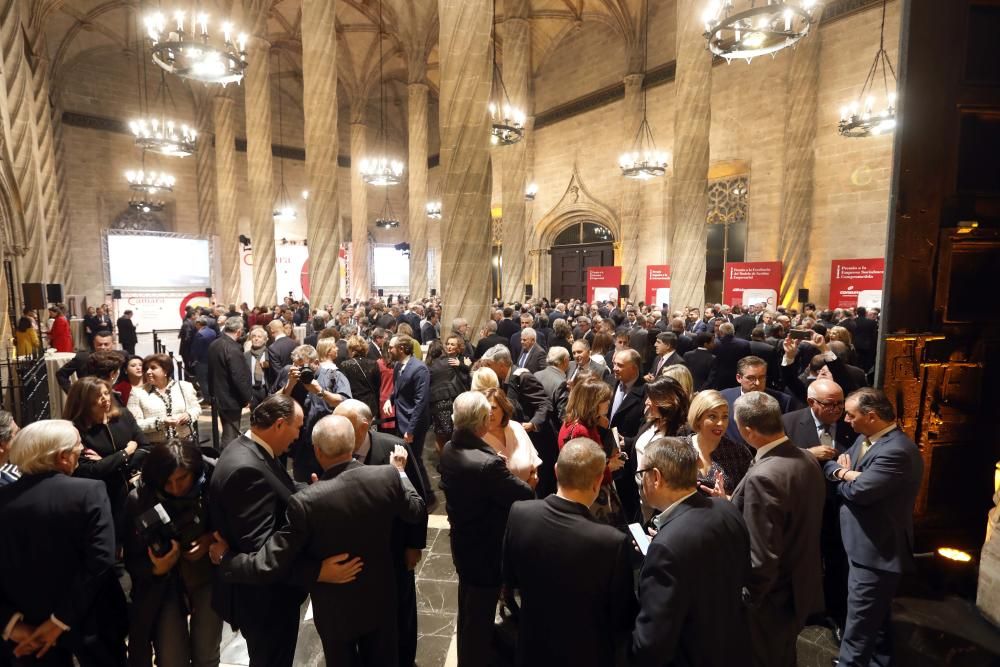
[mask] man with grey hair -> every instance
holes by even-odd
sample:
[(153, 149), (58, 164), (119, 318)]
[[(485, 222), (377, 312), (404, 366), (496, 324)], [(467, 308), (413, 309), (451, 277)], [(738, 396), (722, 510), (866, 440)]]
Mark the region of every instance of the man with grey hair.
[(222, 333), (208, 347), (207, 361), (209, 393), (214, 401), (222, 426), (221, 438), (217, 445), (220, 451), (239, 436), (242, 410), (249, 405), (253, 397), (252, 384), (252, 372), (248, 370), (242, 346), (237, 342), (243, 331), (243, 321), (241, 317), (231, 317), (225, 322)]
[(492, 320), (488, 320), (484, 325), (480, 333), (480, 338), (475, 347), (473, 357), (473, 361), (478, 361), (485, 353), (489, 349), (497, 345), (509, 346), (509, 340), (506, 338), (497, 334), (497, 323)]
[(501, 551), (510, 505), (519, 500), (527, 500), (535, 497), (531, 487), (510, 472), (504, 460), (482, 438), (488, 432), (490, 404), (484, 395), (478, 392), (463, 392), (453, 402), (454, 435), (442, 450), (440, 460), (441, 488), (445, 493), (453, 561), (459, 578), (457, 627), (458, 661), (460, 665), (487, 665), (490, 661), (494, 617), (501, 586)]
[(537, 334), (535, 329), (531, 327), (526, 327), (520, 331), (521, 351), (517, 361), (517, 367), (525, 369), (534, 374), (545, 366), (545, 352), (536, 343)]
[(470, 342), (471, 334), (468, 321), (464, 318), (459, 317), (452, 320), (451, 329), (452, 334), (457, 335), (464, 344), (465, 350), (465, 356), (471, 358), (475, 352)]
[(328, 415), (317, 423), (311, 435), (316, 457), (324, 471), (319, 481), (288, 498), (287, 525), (275, 532), (256, 553), (230, 553), (226, 542), (217, 534), (209, 553), (219, 566), (224, 580), (233, 583), (261, 584), (286, 579), (295, 571), (297, 579), (311, 582), (310, 591), (315, 613), (315, 625), (321, 639), (327, 664), (336, 665), (360, 664), (370, 667), (397, 665), (396, 593), (393, 574), (391, 539), (393, 522), (397, 519), (414, 524), (425, 516), (425, 505), (405, 474), (406, 450), (396, 446), (390, 458), (391, 465), (366, 466), (353, 459), (355, 436), (353, 424), (344, 416)]
[(825, 494), (824, 480), (814, 456), (791, 443), (784, 432), (778, 400), (763, 391), (752, 391), (738, 398), (734, 405), (734, 417), (742, 437), (756, 452), (754, 463), (733, 493), (732, 501), (742, 513), (750, 533), (752, 566), (746, 596), (750, 609), (750, 624), (753, 647), (752, 664), (756, 667), (794, 667), (796, 663), (796, 639), (808, 616), (824, 610), (820, 553), (820, 532)]
[[(559, 453), (556, 469), (558, 492), (544, 499), (513, 503), (509, 515), (503, 549), (503, 582), (509, 592), (519, 589), (521, 602), (518, 626), (516, 665), (571, 664), (585, 666), (613, 665), (615, 661), (616, 646), (631, 627), (635, 616), (635, 597), (632, 590), (631, 541), (615, 528), (596, 522), (588, 509), (597, 499), (606, 465), (606, 456), (598, 443), (586, 438), (576, 438), (567, 442)], [(571, 642), (553, 641), (554, 637), (575, 637)]]

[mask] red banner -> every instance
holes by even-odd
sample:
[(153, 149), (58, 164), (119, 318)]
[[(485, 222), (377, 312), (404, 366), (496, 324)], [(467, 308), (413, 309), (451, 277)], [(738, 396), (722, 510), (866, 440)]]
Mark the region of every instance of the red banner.
[(665, 304), (669, 304), (670, 300), (671, 270), (669, 265), (647, 265), (646, 276), (646, 304), (655, 310), (663, 308)]
[(618, 266), (609, 266), (607, 267), (591, 267), (586, 269), (587, 281), (587, 293), (589, 302), (612, 300), (617, 300), (619, 296), (618, 291), (621, 280), (622, 268)]
[(736, 262), (726, 263), (724, 285), (724, 303), (728, 305), (750, 305), (765, 302), (772, 308), (777, 306), (782, 274), (782, 262)]
[(836, 259), (831, 261), (831, 270), (829, 308), (853, 308), (858, 306), (873, 307), (881, 307), (885, 260), (881, 258), (870, 258), (868, 259)]

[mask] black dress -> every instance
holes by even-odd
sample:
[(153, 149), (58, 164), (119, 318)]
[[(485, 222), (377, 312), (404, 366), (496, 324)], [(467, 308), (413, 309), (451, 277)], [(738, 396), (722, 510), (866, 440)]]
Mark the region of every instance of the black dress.
[(455, 398), (463, 392), (468, 391), (471, 386), (470, 366), (466, 364), (467, 357), (459, 354), (457, 367), (449, 364), (449, 357), (445, 356), (435, 359), (429, 366), (431, 378), (430, 387), (430, 397), (431, 413), (433, 430), (438, 437), (445, 439), (450, 439), (454, 429), (452, 421), (452, 405)]
[(350, 385), (352, 397), (365, 403), (371, 409), (373, 418), (377, 418), (380, 413), (379, 401), (381, 381), (381, 374), (377, 362), (366, 357), (353, 357), (337, 364), (339, 369), (347, 379)]

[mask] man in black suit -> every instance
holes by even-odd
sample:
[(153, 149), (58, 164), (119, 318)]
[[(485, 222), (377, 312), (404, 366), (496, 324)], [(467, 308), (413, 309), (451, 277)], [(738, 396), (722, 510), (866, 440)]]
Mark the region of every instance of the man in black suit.
[(738, 382), (735, 380), (737, 365), (740, 359), (751, 355), (749, 342), (740, 338), (735, 337), (733, 324), (726, 322), (718, 326), (719, 336), (712, 351), (716, 358), (717, 364), (714, 388), (721, 390), (736, 386)]
[(877, 321), (868, 317), (867, 309), (859, 306), (856, 310), (855, 326), (853, 333), (853, 343), (858, 352), (860, 366), (866, 373), (874, 366), (876, 350), (878, 343), (878, 325)]
[(424, 488), (430, 490), (431, 486), (422, 458), (425, 439), (430, 425), (430, 374), (426, 365), (421, 361), (413, 357), (414, 339), (404, 335), (395, 335), (390, 340), (388, 351), (390, 357), (395, 364), (393, 391), (383, 408), (384, 416), (390, 416), (394, 407), (397, 430), (402, 438), (410, 447), (415, 455), (417, 467)]
[(437, 331), (439, 320), (439, 315), (436, 310), (432, 309), (428, 312), (427, 319), (419, 326), (420, 337), (420, 341), (427, 344), (439, 338)]
[(122, 667), (126, 664), (125, 635), (127, 628), (126, 600), (114, 572), (116, 542), (111, 510), (103, 481), (72, 477), (83, 450), (77, 429), (68, 421), (49, 420), (30, 423), (14, 437), (9, 460), (23, 473), (19, 480), (0, 486), (0, 526), (4, 526), (0, 545), (0, 631), (5, 641), (0, 644), (0, 664), (71, 666), (75, 657), (81, 667)]
[[(393, 522), (391, 544), (396, 585), (397, 609), (398, 658), (400, 667), (410, 667), (414, 664), (417, 645), (417, 606), (414, 571), (422, 556), (422, 550), (426, 547), (427, 515), (425, 510), (423, 518), (416, 523), (408, 523), (397, 517)], [(403, 447), (407, 454), (404, 471), (418, 493), (425, 501), (431, 497), (421, 483), (415, 460), (409, 447), (397, 436), (371, 430), (372, 414), (366, 403), (352, 399), (341, 402), (334, 411), (335, 415), (343, 416), (351, 421), (355, 435), (354, 459), (365, 465), (389, 465), (396, 446)]]
[(683, 358), (686, 353), (696, 348), (695, 339), (693, 335), (685, 331), (684, 320), (678, 317), (670, 320), (669, 330), (674, 333), (677, 338), (676, 350), (679, 355)]
[(734, 327), (735, 335), (744, 340), (750, 340), (752, 332), (756, 325), (756, 320), (749, 310), (745, 310), (739, 304), (733, 307), (732, 312), (734, 317), (732, 322)]
[[(403, 447), (394, 448), (390, 466), (366, 466), (354, 460), (355, 431), (351, 422), (344, 416), (327, 415), (316, 424), (312, 436), (315, 455), (325, 471), (319, 481), (288, 499), (287, 524), (275, 533), (255, 553), (231, 553), (225, 540), (217, 537), (210, 552), (213, 562), (221, 565), (222, 577), (226, 582), (267, 583), (286, 579), (296, 568), (318, 577), (318, 582), (310, 586), (316, 629), (322, 641), (327, 665), (361, 664), (367, 667), (384, 667), (398, 664), (397, 647), (396, 597), (390, 541), (395, 518), (414, 524), (426, 519), (425, 505), (404, 472), (407, 455)], [(317, 573), (314, 565), (323, 560), (323, 568)]]
[[(634, 438), (638, 433), (644, 421), (645, 403), (645, 382), (640, 373), (640, 357), (636, 351), (627, 348), (615, 352), (613, 364), (615, 376), (617, 380), (609, 411), (609, 428), (617, 429), (619, 435), (628, 438)], [(631, 455), (622, 468), (615, 472), (614, 478), (626, 518), (636, 517), (640, 510), (638, 488), (635, 481), (636, 465), (636, 457)]]
[[(286, 511), (289, 500), (298, 487), (277, 459), (298, 436), (303, 420), (302, 408), (289, 396), (279, 393), (266, 398), (252, 413), (250, 431), (228, 444), (220, 456), (210, 482), (209, 520), (211, 525), (235, 553), (252, 554), (260, 550), (271, 535), (286, 525)], [(299, 625), (299, 609), (306, 596), (304, 586), (315, 580), (314, 571), (308, 572), (303, 567), (301, 587), (284, 580), (262, 585), (234, 583), (219, 575), (214, 581), (212, 605), (222, 618), (241, 631), (246, 640), (251, 666), (256, 667), (290, 667), (293, 660)]]
[(750, 568), (750, 536), (739, 511), (726, 499), (710, 499), (697, 492), (698, 455), (686, 440), (671, 437), (653, 440), (645, 450), (645, 468), (640, 471), (645, 497), (656, 507), (667, 508), (653, 518), (656, 533), (646, 552), (638, 583), (640, 609), (633, 633), (630, 651), (631, 664), (640, 666), (689, 665), (724, 667), (745, 663), (751, 648), (747, 616), (741, 592), (748, 581)]
[(272, 320), (268, 325), (268, 329), (271, 339), (271, 343), (268, 347), (267, 354), (267, 365), (265, 369), (268, 385), (272, 393), (282, 388), (278, 384), (278, 376), (281, 370), (292, 363), (291, 354), (297, 345), (296, 341), (285, 335), (282, 322), (278, 320)]
[[(753, 356), (748, 356), (739, 360), (737, 365), (736, 378), (738, 386), (726, 389), (719, 393), (727, 400), (732, 416), (735, 402), (739, 397), (752, 392), (765, 392), (777, 401), (782, 414), (799, 409), (801, 405), (795, 398), (786, 393), (771, 389), (767, 387), (767, 364), (760, 358)], [(730, 418), (725, 435), (735, 442), (741, 444), (746, 444), (734, 419)]]
[[(56, 373), (58, 385), (68, 394), (71, 384), (70, 379), (75, 372), (78, 380), (88, 375), (88, 362), (91, 352), (87, 350), (78, 350), (72, 359), (60, 368)], [(106, 330), (96, 332), (93, 338), (93, 351), (113, 349), (113, 334)]]
[(561, 424), (568, 399), (568, 391), (567, 380), (570, 363), (569, 354), (563, 347), (553, 346), (549, 350), (546, 356), (546, 367), (534, 373), (535, 378), (543, 385), (551, 406), (550, 417), (554, 423)]
[(510, 339), (519, 329), (518, 323), (512, 319), (513, 313), (513, 309), (506, 306), (503, 310), (503, 318), (497, 322), (497, 326), (496, 331), (497, 335), (502, 337), (509, 343)]
[[(534, 317), (530, 312), (523, 312), (520, 317), (520, 330), (511, 336), (509, 340), (510, 343), (509, 348), (512, 354), (512, 358), (516, 360), (520, 358), (522, 351), (521, 333), (524, 329), (533, 327)], [(546, 338), (536, 330), (535, 334), (536, 344), (540, 346), (544, 352), (548, 347)]]
[(897, 590), (902, 574), (914, 570), (912, 509), (923, 477), (923, 461), (919, 449), (909, 437), (898, 428), (892, 403), (882, 392), (871, 388), (864, 388), (848, 396), (845, 407), (847, 423), (860, 435), (854, 445), (836, 461), (829, 461), (823, 466), (826, 477), (837, 484), (836, 492), (842, 502), (840, 509), (841, 534), (849, 561), (848, 590), (848, 613), (839, 655), (839, 664), (845, 666), (892, 663), (890, 603)]
[(125, 310), (122, 315), (116, 322), (118, 333), (119, 342), (123, 350), (130, 355), (134, 355), (137, 342), (137, 335), (135, 326), (132, 320), (133, 310)]
[(521, 330), (520, 334), (521, 346), (521, 352), (517, 359), (516, 368), (523, 368), (527, 370), (531, 373), (535, 373), (541, 370), (545, 367), (545, 353), (542, 349), (536, 342), (537, 335), (535, 329), (528, 327)]
[(208, 354), (209, 380), (209, 392), (216, 404), (222, 425), (221, 439), (219, 443), (220, 450), (239, 436), (240, 423), (243, 408), (249, 405), (252, 399), (251, 370), (248, 369), (242, 346), (237, 342), (243, 331), (243, 321), (241, 317), (232, 317), (227, 319), (223, 327), (223, 333), (209, 345)]
[(647, 369), (647, 373), (644, 377), (645, 382), (650, 382), (661, 375), (666, 368), (673, 365), (684, 364), (683, 357), (676, 351), (677, 336), (672, 332), (658, 333), (655, 339), (654, 346), (655, 355), (651, 359)]
[(477, 361), (484, 355), (487, 350), (496, 345), (503, 345), (509, 348), (509, 337), (504, 337), (498, 334), (497, 327), (497, 323), (490, 319), (483, 327), (480, 334), (481, 336), (474, 350), (473, 360)]
[(715, 383), (717, 362), (715, 356), (711, 351), (715, 343), (714, 336), (708, 333), (700, 333), (695, 336), (694, 344), (695, 348), (683, 355), (683, 360), (692, 375), (694, 390), (699, 391), (713, 387)]
[(778, 401), (764, 391), (754, 391), (737, 398), (732, 414), (743, 438), (757, 453), (749, 471), (734, 491), (732, 501), (743, 516), (750, 534), (752, 569), (745, 598), (749, 606), (752, 644), (752, 664), (756, 667), (796, 667), (796, 640), (808, 617), (823, 610), (822, 577), (820, 555), (820, 533), (825, 490), (823, 475), (813, 456), (792, 444), (784, 433)]
[(750, 354), (761, 358), (767, 363), (768, 373), (768, 385), (774, 388), (779, 388), (783, 387), (781, 380), (781, 357), (779, 348), (765, 341), (765, 334), (763, 326), (758, 325), (751, 331), (750, 340)]
[(588, 509), (597, 498), (606, 464), (605, 452), (595, 441), (578, 437), (566, 443), (560, 452), (556, 466), (558, 491), (545, 499), (516, 502), (511, 506), (503, 546), (503, 583), (509, 592), (520, 590), (516, 665), (572, 665), (576, 667), (601, 667), (614, 664), (617, 642), (625, 631), (630, 630), (635, 616), (635, 598), (632, 590), (631, 541), (615, 528), (595, 522)]
[(383, 357), (382, 349), (386, 342), (387, 338), (387, 334), (386, 330), (380, 327), (376, 327), (371, 333), (370, 339), (368, 343), (368, 349), (367, 358), (377, 361)]

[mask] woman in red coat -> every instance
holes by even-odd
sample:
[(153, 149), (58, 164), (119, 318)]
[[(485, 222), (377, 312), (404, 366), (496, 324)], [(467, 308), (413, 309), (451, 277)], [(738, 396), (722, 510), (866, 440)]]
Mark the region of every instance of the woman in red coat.
[(69, 324), (60, 307), (52, 305), (49, 309), (50, 316), (54, 319), (49, 331), (49, 342), (51, 347), (55, 348), (57, 352), (74, 352), (74, 348)]

